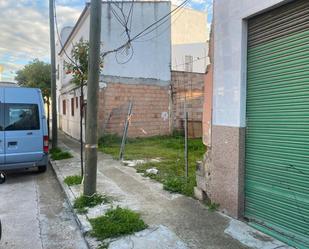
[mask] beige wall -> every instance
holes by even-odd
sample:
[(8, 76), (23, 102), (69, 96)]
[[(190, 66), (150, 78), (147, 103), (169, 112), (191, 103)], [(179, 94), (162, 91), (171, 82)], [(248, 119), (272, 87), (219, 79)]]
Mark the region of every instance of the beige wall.
[[(181, 8), (180, 10), (176, 10), (174, 15), (172, 15), (172, 45), (188, 44), (195, 43), (200, 43), (208, 41), (209, 37), (209, 33), (207, 25), (207, 13), (187, 8)], [(173, 5), (172, 10), (178, 6)]]

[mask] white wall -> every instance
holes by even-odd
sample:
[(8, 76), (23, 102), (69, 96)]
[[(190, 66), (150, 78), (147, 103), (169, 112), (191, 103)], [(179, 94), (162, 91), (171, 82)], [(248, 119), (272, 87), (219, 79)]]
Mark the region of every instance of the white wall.
[(185, 56), (188, 55), (193, 57), (192, 70), (193, 68), (192, 72), (199, 73), (204, 73), (206, 72), (206, 68), (209, 63), (208, 52), (208, 44), (209, 43), (205, 42), (204, 43), (182, 44), (177, 44), (172, 46), (172, 70), (179, 71), (186, 71)]
[(213, 124), (216, 125), (236, 127), (245, 127), (246, 111), (246, 71), (247, 35), (246, 18), (250, 17), (254, 15), (273, 8), (277, 4), (287, 2), (282, 0), (224, 0), (226, 1), (216, 0), (214, 3), (214, 42), (215, 46), (214, 57), (214, 77)]
[[(170, 59), (171, 51), (170, 39), (171, 35), (170, 29), (162, 33), (163, 29), (162, 26), (150, 35), (152, 36), (158, 34), (162, 34), (154, 39), (145, 41), (145, 38), (152, 38), (148, 36), (140, 39), (133, 43), (133, 47), (134, 53), (132, 58), (128, 63), (122, 64), (118, 64), (114, 54), (107, 56), (104, 65), (103, 74), (108, 75), (124, 77), (145, 78), (155, 79), (165, 81), (168, 85), (171, 78), (170, 68), (171, 58)], [(131, 30), (131, 37), (133, 37), (160, 18), (170, 12), (170, 2), (135, 2), (134, 4), (132, 25)], [(104, 2), (106, 3), (102, 3), (102, 33), (103, 51), (113, 50), (123, 44), (127, 39), (123, 28), (119, 23), (111, 12), (111, 5), (116, 12), (118, 10), (113, 4)], [(124, 5), (125, 14), (129, 12), (131, 5), (130, 1)], [(122, 61), (124, 61), (128, 58), (125, 55)], [(132, 52), (129, 48), (129, 54)], [(170, 23), (169, 18), (167, 23)]]

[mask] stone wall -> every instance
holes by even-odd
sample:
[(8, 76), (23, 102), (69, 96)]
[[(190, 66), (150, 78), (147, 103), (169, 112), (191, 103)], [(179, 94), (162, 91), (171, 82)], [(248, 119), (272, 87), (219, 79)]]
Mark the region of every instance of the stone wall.
[(204, 92), (204, 87), (205, 75), (206, 74), (175, 71), (172, 71), (172, 84), (171, 82), (172, 96), (173, 110), (172, 114), (173, 118), (173, 128), (177, 130), (183, 130), (184, 110), (184, 105), (186, 102), (186, 109), (188, 113), (188, 125), (189, 133), (190, 137), (202, 137), (202, 122), (203, 114)]
[(99, 93), (99, 135), (106, 134), (113, 134), (122, 135), (130, 101), (132, 101), (133, 105), (132, 114), (130, 120), (130, 124), (128, 132), (128, 137), (144, 137), (158, 135), (166, 135), (170, 133), (169, 124), (169, 86), (163, 86), (136, 84), (108, 83), (105, 89)]

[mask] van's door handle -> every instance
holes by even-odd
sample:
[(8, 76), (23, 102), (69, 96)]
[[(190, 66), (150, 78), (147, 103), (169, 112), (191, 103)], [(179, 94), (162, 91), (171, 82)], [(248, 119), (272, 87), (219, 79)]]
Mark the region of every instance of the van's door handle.
[(15, 141), (13, 142), (8, 142), (8, 146), (10, 147), (11, 146), (17, 146), (17, 142)]
[(32, 132), (28, 132), (27, 135), (33, 135), (33, 133)]

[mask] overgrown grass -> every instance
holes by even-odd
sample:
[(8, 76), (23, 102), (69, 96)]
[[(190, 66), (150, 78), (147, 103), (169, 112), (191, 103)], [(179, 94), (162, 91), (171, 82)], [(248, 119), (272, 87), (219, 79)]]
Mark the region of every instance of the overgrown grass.
[(59, 148), (55, 148), (50, 150), (50, 155), (52, 160), (59, 160), (68, 159), (74, 157), (71, 155), (72, 154), (66, 151), (63, 151)]
[(101, 240), (132, 234), (139, 231), (143, 230), (148, 227), (140, 217), (140, 214), (128, 209), (118, 207), (115, 209), (111, 209), (104, 214), (106, 215), (89, 220), (91, 224), (93, 229), (91, 235)]
[[(158, 136), (147, 138), (128, 139), (125, 149), (125, 160), (151, 159), (156, 158), (160, 158), (161, 162), (150, 162), (136, 166), (136, 168), (139, 173), (143, 173), (144, 175), (163, 183), (165, 189), (172, 192), (181, 193), (188, 196), (193, 196), (193, 189), (196, 184), (195, 174), (196, 168), (196, 162), (202, 159), (206, 149), (201, 139), (188, 139), (188, 149), (189, 175), (188, 180), (184, 179), (185, 172), (184, 165), (184, 137), (179, 133), (172, 136)], [(121, 140), (122, 139), (114, 135), (103, 136), (99, 141), (100, 150), (105, 153), (110, 154), (114, 157), (118, 157)], [(157, 175), (147, 174), (146, 170), (153, 167), (157, 168), (159, 171)]]
[(72, 175), (74, 176), (69, 176), (64, 179), (64, 182), (69, 186), (77, 185), (81, 184), (82, 181), (82, 177), (79, 175)]
[(112, 198), (104, 195), (96, 194), (95, 194), (91, 196), (87, 196), (83, 195), (75, 199), (74, 204), (74, 208), (78, 210), (76, 211), (81, 214), (87, 213), (88, 212), (88, 208), (94, 207), (100, 204), (104, 203), (110, 203)]

